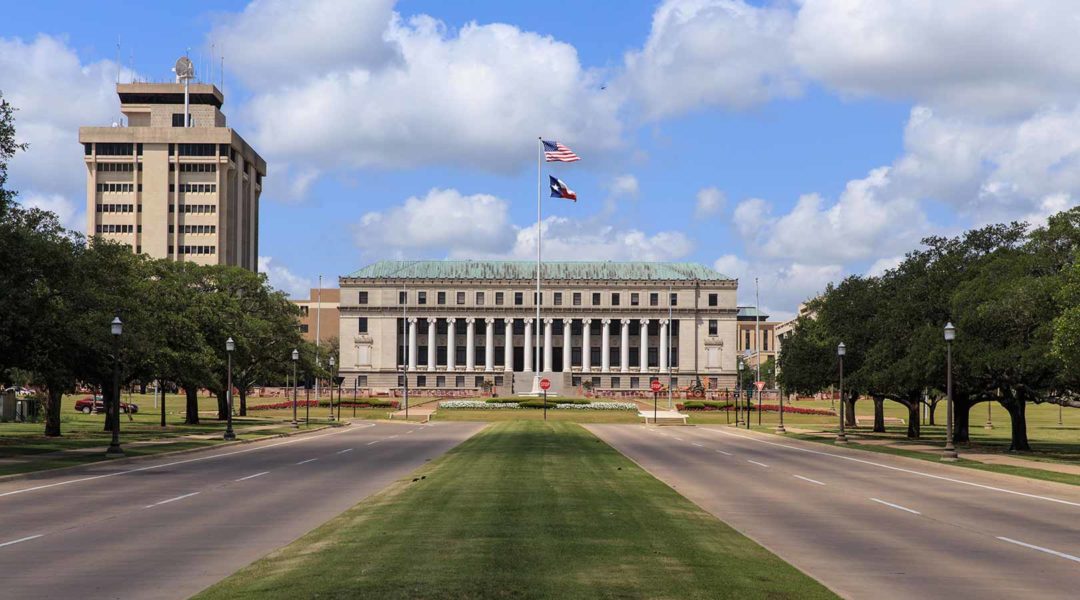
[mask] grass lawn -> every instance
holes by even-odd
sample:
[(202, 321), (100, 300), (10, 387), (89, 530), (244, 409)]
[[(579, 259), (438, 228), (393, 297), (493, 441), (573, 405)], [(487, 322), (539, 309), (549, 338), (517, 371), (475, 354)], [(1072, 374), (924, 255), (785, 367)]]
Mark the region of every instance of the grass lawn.
[(768, 598), (834, 598), (827, 589), (697, 507), (576, 424), (519, 420), (494, 424), (455, 449), (279, 551), (265, 557), (202, 593), (199, 598)]

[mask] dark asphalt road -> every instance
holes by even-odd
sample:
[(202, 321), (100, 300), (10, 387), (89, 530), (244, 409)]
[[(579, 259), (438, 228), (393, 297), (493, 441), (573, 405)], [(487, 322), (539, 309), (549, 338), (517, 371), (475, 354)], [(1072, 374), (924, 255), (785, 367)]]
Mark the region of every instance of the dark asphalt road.
[(958, 598), (1047, 599), (1080, 597), (1080, 491), (1078, 487), (978, 471), (895, 456), (844, 449), (722, 427), (646, 427), (638, 425), (591, 425), (587, 428), (696, 503), (846, 598), (863, 599)]
[(358, 423), (344, 428), (173, 457), (118, 464), (103, 464), (34, 479), (0, 483), (0, 598), (186, 598), (269, 552), (288, 543), (478, 432), (484, 424), (464, 423)]

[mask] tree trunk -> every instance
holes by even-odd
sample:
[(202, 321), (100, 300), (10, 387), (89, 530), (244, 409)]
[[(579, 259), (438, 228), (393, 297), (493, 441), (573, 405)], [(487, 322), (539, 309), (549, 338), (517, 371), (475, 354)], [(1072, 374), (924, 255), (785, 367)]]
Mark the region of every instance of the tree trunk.
[(928, 416), (928, 425), (933, 426), (935, 425), (935, 415), (938, 401), (931, 400), (928, 404), (929, 405)]
[(247, 411), (246, 400), (248, 391), (246, 387), (241, 386), (238, 390), (239, 402), (239, 416), (247, 416)]
[(57, 437), (61, 436), (61, 402), (63, 394), (59, 387), (49, 386), (48, 390), (45, 420), (45, 435), (49, 437)]
[(842, 402), (845, 414), (846, 426), (849, 427), (856, 427), (855, 410), (855, 404), (858, 398), (857, 393), (851, 393), (848, 399), (847, 399)]
[(915, 400), (906, 404), (908, 411), (908, 420), (907, 437), (910, 439), (919, 439), (921, 434), (920, 410), (921, 406), (920, 401)]
[(1026, 402), (1021, 399), (1015, 398), (1004, 406), (1009, 413), (1011, 420), (1011, 443), (1009, 449), (1010, 452), (1026, 452), (1031, 451), (1026, 428)]
[(144, 382), (140, 381), (138, 385), (139, 385), (139, 393), (142, 395), (146, 395), (147, 384)]
[(186, 399), (185, 424), (195, 425), (200, 424), (198, 406), (198, 391), (197, 387), (188, 385), (184, 387)]
[(969, 427), (970, 419), (970, 412), (974, 405), (966, 402), (957, 402), (954, 398), (953, 433), (954, 443), (970, 443)]
[(228, 404), (226, 392), (223, 390), (213, 392), (217, 400), (218, 408), (218, 420), (226, 420), (228, 417)]
[(884, 397), (880, 396), (873, 396), (874, 415), (873, 432), (879, 433), (883, 433), (886, 431), (884, 421)]

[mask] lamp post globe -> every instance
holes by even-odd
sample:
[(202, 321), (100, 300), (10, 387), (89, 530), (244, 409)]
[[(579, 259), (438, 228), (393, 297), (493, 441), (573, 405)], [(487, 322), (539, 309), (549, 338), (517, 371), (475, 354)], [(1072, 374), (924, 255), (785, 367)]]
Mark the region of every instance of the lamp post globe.
[(952, 323), (948, 322), (945, 326), (943, 332), (947, 350), (947, 365), (946, 369), (947, 385), (947, 404), (946, 443), (941, 458), (942, 461), (951, 462), (958, 460), (958, 454), (955, 448), (953, 438), (953, 418), (954, 414), (953, 407), (952, 378), (951, 355), (951, 346), (956, 334), (956, 329)]
[(110, 444), (106, 452), (106, 457), (123, 457), (124, 453), (119, 442), (119, 431), (120, 421), (119, 414), (121, 409), (120, 396), (119, 369), (119, 340), (123, 332), (123, 324), (118, 313), (110, 323), (110, 331), (113, 341), (113, 405), (111, 413), (108, 417), (110, 418), (111, 439)]
[(296, 377), (297, 363), (299, 359), (299, 353), (297, 349), (294, 349), (291, 354), (291, 358), (293, 363), (293, 379), (292, 377), (293, 385), (292, 395), (293, 413), (293, 419), (291, 423), (292, 428), (298, 428), (299, 424), (297, 418), (297, 382)]
[(233, 427), (232, 414), (233, 416), (233, 393), (231, 379), (231, 370), (232, 354), (235, 350), (236, 345), (234, 339), (230, 337), (226, 341), (226, 348), (228, 360), (227, 377), (227, 427), (224, 436), (224, 440), (235, 440), (236, 436)]
[(839, 401), (838, 410), (839, 424), (838, 433), (834, 443), (841, 444), (849, 443), (845, 431), (845, 425), (844, 410), (845, 408), (843, 386), (843, 360), (846, 353), (846, 347), (844, 343), (840, 342), (837, 347), (837, 354), (839, 361)]

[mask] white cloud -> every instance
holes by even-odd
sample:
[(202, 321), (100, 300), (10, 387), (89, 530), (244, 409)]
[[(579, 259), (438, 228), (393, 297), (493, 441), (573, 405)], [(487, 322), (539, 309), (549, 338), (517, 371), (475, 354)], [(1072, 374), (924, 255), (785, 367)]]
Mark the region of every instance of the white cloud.
[(771, 205), (763, 199), (757, 198), (750, 198), (739, 203), (736, 207), (733, 214), (733, 222), (740, 233), (744, 238), (752, 239), (758, 237), (763, 229), (772, 221), (771, 212)]
[(15, 108), (16, 139), (29, 144), (28, 151), (16, 153), (9, 166), (12, 187), (21, 190), (24, 195), (55, 199), (56, 195), (72, 198), (84, 198), (86, 179), (82, 148), (78, 141), (78, 127), (90, 125), (107, 126), (119, 117), (119, 103), (114, 88), (117, 75), (117, 64), (107, 60), (85, 64), (63, 38), (40, 35), (31, 41), (15, 38), (0, 38), (0, 91)]
[(267, 274), (271, 286), (288, 294), (290, 298), (297, 299), (308, 298), (310, 290), (313, 286), (311, 279), (299, 276), (270, 256), (259, 256), (258, 261), (258, 271)]
[(998, 113), (1025, 111), (1062, 101), (1071, 103), (1080, 91), (1080, 64), (1061, 58), (1080, 54), (1080, 37), (1076, 36), (1075, 3), (1070, 0), (904, 0), (804, 0), (799, 8), (791, 44), (796, 61), (806, 73), (833, 88), (852, 94), (873, 94), (965, 110)]
[(85, 211), (81, 202), (77, 204), (60, 194), (41, 194), (31, 193), (18, 196), (19, 201), (24, 207), (35, 208), (55, 213), (61, 225), (66, 229), (85, 233)]
[(636, 177), (631, 174), (626, 174), (615, 177), (610, 185), (610, 190), (612, 197), (616, 198), (623, 197), (636, 197), (639, 192), (639, 183)]
[[(541, 224), (543, 256), (545, 260), (605, 260), (668, 261), (686, 257), (693, 249), (693, 242), (680, 231), (664, 231), (651, 235), (636, 229), (620, 229), (593, 219), (576, 220), (564, 217), (551, 216), (544, 219)], [(536, 259), (536, 224), (517, 230), (515, 242), (508, 257), (520, 259)]]
[(696, 195), (695, 217), (702, 218), (712, 216), (717, 214), (722, 211), (726, 204), (726, 195), (716, 187), (707, 187), (699, 190)]
[[(618, 146), (621, 133), (615, 96), (600, 90), (601, 76), (583, 69), (572, 45), (510, 25), (469, 23), (454, 32), (430, 16), (400, 17), (383, 1), (370, 13), (345, 0), (323, 0), (283, 9), (278, 2), (256, 3), (218, 29), (223, 37), (240, 41), (252, 31), (259, 31), (257, 49), (243, 52), (244, 70), (274, 73), (279, 54), (293, 52), (279, 79), (259, 76), (249, 80), (254, 95), (248, 107), (254, 145), (267, 155), (301, 171), (316, 166), (323, 169), (366, 167), (401, 168), (430, 165), (454, 165), (506, 173), (527, 164), (535, 156), (537, 134), (566, 142), (584, 157)], [(325, 14), (334, 14), (335, 25), (323, 24)], [(270, 35), (266, 32), (290, 32), (288, 36)]]
[(881, 258), (875, 261), (865, 273), (869, 276), (877, 277), (884, 275), (887, 271), (895, 268), (900, 265), (904, 258), (903, 254), (895, 256)]
[(488, 194), (463, 195), (455, 189), (432, 189), (424, 197), (410, 197), (403, 204), (384, 211), (365, 213), (354, 229), (356, 245), (370, 255), (414, 256), (423, 252), (445, 251), (452, 255), (476, 253), (498, 253), (507, 251), (512, 246), (514, 234), (509, 221), (508, 202)]
[(782, 8), (756, 7), (741, 0), (670, 0), (660, 5), (654, 13), (651, 30), (643, 48), (625, 55), (625, 73), (617, 86), (620, 93), (629, 95), (639, 103), (646, 118), (656, 119), (710, 106), (738, 109), (747, 108), (777, 97), (790, 97), (799, 94), (800, 85), (787, 47), (793, 24), (793, 13)]
[(713, 267), (715, 270), (725, 275), (738, 279), (743, 279), (748, 271), (749, 263), (745, 260), (733, 254), (727, 254), (720, 257), (714, 262)]

